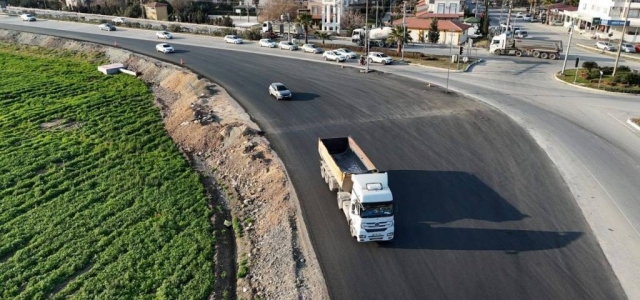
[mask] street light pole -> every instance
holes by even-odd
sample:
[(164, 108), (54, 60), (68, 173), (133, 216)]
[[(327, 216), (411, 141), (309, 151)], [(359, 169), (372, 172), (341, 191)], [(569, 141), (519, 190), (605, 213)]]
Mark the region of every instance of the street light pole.
[(512, 0), (509, 0), (509, 7), (507, 16), (506, 27), (506, 31), (509, 31), (511, 18), (512, 8), (513, 5)]
[(247, 22), (250, 23), (250, 16), (249, 11), (250, 7), (249, 6), (250, 0), (244, 0), (246, 1), (247, 13)]
[[(575, 30), (574, 31), (573, 20), (571, 23), (571, 29), (570, 33), (569, 40), (565, 54), (564, 60), (561, 72), (561, 75), (564, 75), (568, 58), (569, 51), (571, 46), (572, 37)], [(576, 71), (577, 73), (577, 70)]]
[(624, 36), (626, 28), (626, 25), (628, 21), (629, 13), (631, 2), (631, 0), (628, 0), (627, 8), (626, 9), (626, 13), (622, 30), (621, 35), (620, 41), (618, 46), (616, 58), (613, 69), (612, 76), (615, 76), (618, 66), (621, 53), (621, 50), (622, 44), (624, 40)]
[(378, 14), (379, 16), (378, 8), (378, 4), (379, 4), (378, 0), (376, 0), (376, 17), (375, 26), (373, 26), (377, 28), (378, 26)]
[(404, 61), (404, 53), (406, 34), (406, 1), (404, 1), (403, 4), (403, 32), (401, 48), (401, 61)]

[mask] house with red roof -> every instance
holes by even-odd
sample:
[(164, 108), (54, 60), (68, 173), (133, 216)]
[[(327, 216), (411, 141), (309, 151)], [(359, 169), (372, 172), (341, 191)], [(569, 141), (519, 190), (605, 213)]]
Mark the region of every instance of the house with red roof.
[[(439, 44), (449, 44), (458, 45), (467, 41), (467, 30), (473, 26), (465, 24), (457, 20), (442, 20), (438, 19), (438, 30), (440, 33), (440, 37)], [(423, 36), (425, 41), (431, 25), (432, 19), (430, 18), (407, 17), (406, 20), (407, 29), (411, 31), (410, 35), (415, 42), (420, 41)], [(399, 19), (394, 21), (393, 25), (402, 25), (404, 20)]]

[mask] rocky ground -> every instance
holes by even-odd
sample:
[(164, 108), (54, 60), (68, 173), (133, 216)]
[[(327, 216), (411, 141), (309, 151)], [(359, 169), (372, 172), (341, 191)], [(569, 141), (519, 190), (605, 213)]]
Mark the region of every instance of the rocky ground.
[(139, 76), (151, 86), (167, 131), (185, 156), (202, 176), (202, 182), (206, 187), (214, 215), (211, 220), (217, 240), (215, 253), (216, 281), (210, 299), (328, 299), (325, 284), (316, 258), (307, 236), (298, 201), (284, 167), (257, 125), (251, 121), (249, 115), (220, 87), (184, 69), (120, 49), (89, 43), (84, 43), (47, 36), (12, 31), (0, 30), (0, 40), (4, 42), (78, 51), (102, 52), (111, 63), (122, 63), (130, 70), (138, 72)]

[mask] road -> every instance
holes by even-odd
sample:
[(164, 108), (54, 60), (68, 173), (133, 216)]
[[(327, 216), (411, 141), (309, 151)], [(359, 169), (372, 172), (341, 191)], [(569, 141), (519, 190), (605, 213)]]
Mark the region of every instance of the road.
[[(244, 106), (265, 131), (285, 163), (302, 204), (304, 215), (332, 297), (336, 299), (376, 299), (381, 298), (432, 299), (622, 299), (624, 295), (595, 238), (560, 174), (546, 154), (524, 130), (503, 114), (479, 102), (428, 88), (424, 84), (395, 75), (377, 73), (362, 75), (349, 68), (341, 69), (332, 64), (317, 64), (275, 57), (185, 45), (180, 45), (181, 55), (158, 55), (153, 50), (154, 41), (124, 38), (127, 32), (118, 32), (118, 46), (178, 63), (180, 57), (184, 58), (190, 68), (222, 85)], [(345, 221), (335, 207), (334, 195), (329, 192), (320, 176), (316, 148), (317, 136), (352, 135), (381, 170), (390, 170), (390, 184), (398, 203), (396, 240), (392, 245), (356, 244), (349, 238)], [(41, 28), (10, 25), (3, 22), (0, 26), (112, 44), (114, 37), (104, 33), (69, 32), (53, 30), (55, 21)], [(277, 103), (266, 95), (267, 84), (275, 80), (287, 83), (299, 96), (298, 101)], [(552, 126), (555, 119), (567, 120), (550, 112), (538, 111), (539, 115), (548, 114)], [(401, 73), (413, 70), (403, 66), (391, 66)], [(453, 81), (460, 87), (467, 77)], [(496, 91), (479, 90), (487, 95)], [(566, 132), (573, 133), (574, 127), (569, 126)]]

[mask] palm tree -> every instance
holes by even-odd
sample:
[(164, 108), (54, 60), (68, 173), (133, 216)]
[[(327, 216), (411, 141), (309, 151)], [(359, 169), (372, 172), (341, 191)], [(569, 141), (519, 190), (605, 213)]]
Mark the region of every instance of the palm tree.
[(315, 35), (318, 38), (322, 39), (322, 43), (324, 46), (325, 40), (326, 39), (330, 39), (330, 34), (327, 32), (319, 31), (321, 32), (316, 32)]
[(388, 38), (387, 39), (387, 43), (391, 43), (396, 42), (398, 46), (397, 51), (399, 53), (401, 52), (403, 47), (406, 42), (410, 42), (412, 41), (412, 37), (410, 35), (410, 30), (405, 31), (402, 25), (395, 25), (397, 26), (391, 28), (391, 31)]
[(297, 20), (298, 23), (303, 26), (305, 35), (305, 42), (307, 45), (308, 41), (308, 36), (307, 31), (308, 33), (308, 27), (312, 22), (312, 17), (311, 15), (307, 13), (303, 13), (303, 14), (298, 15)]

